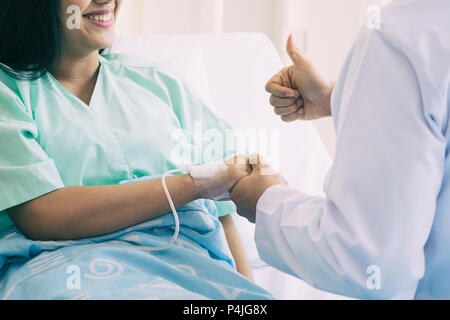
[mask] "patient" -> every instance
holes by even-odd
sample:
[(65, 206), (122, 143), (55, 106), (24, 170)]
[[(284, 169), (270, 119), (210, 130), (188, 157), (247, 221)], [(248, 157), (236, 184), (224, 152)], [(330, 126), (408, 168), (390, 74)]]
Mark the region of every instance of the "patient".
[[(0, 8), (0, 211), (5, 211), (0, 221), (0, 297), (14, 299), (77, 298), (66, 283), (68, 263), (89, 269), (80, 282), (87, 298), (183, 298), (213, 298), (266, 299), (272, 296), (244, 277), (252, 279), (251, 269), (230, 215), (235, 209), (232, 203), (199, 199), (198, 189), (189, 175), (178, 175), (167, 178), (167, 184), (176, 207), (180, 209), (181, 232), (178, 243), (165, 252), (150, 252), (144, 250), (167, 242), (173, 233), (173, 221), (160, 178), (120, 186), (122, 181), (163, 174), (169, 170), (193, 164), (189, 152), (182, 157), (173, 157), (173, 149), (181, 143), (170, 138), (173, 133), (183, 128), (183, 149), (194, 152), (198, 147), (188, 132), (197, 120), (202, 121), (203, 129), (218, 128), (225, 131), (229, 125), (215, 116), (182, 81), (157, 67), (152, 67), (131, 57), (116, 55), (99, 55), (99, 49), (110, 47), (115, 39), (114, 26), (122, 0), (1, 0)], [(235, 182), (248, 175), (247, 164), (229, 164), (227, 172)], [(118, 268), (113, 277), (96, 268), (105, 266)], [(233, 150), (224, 150), (214, 161), (233, 154)], [(95, 280), (115, 278), (114, 285), (104, 281), (99, 285)], [(26, 288), (42, 288), (32, 291)]]

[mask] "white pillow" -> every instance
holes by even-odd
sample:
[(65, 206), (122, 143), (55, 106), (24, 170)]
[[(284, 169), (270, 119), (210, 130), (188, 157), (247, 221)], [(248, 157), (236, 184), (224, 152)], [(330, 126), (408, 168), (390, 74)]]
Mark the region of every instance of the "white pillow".
[(131, 38), (123, 38), (118, 40), (110, 50), (111, 52), (116, 53), (128, 54), (147, 59), (149, 62), (162, 67), (173, 72), (177, 76), (185, 81), (198, 97), (206, 104), (212, 108), (213, 105), (210, 93), (209, 81), (205, 63), (205, 51), (203, 46), (197, 46), (180, 51), (168, 51), (152, 48), (146, 38), (140, 37), (135, 37)]
[(187, 82), (189, 86), (200, 99), (207, 105), (212, 108), (214, 107), (211, 98), (207, 72), (205, 62), (204, 64), (205, 56), (204, 47), (196, 47), (194, 49), (170, 56), (162, 59), (156, 62), (167, 69), (171, 70), (182, 79)]

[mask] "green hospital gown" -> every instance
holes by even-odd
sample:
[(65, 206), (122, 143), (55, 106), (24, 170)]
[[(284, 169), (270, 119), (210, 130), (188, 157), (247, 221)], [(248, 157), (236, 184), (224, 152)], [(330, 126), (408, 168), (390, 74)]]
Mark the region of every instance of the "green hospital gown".
[[(153, 66), (135, 57), (120, 55), (100, 56), (100, 70), (91, 102), (87, 105), (66, 89), (49, 73), (34, 81), (15, 80), (0, 70), (0, 230), (12, 224), (4, 210), (67, 186), (115, 185), (123, 181), (147, 176), (160, 175), (172, 169), (218, 160), (235, 153), (224, 141), (203, 141), (204, 133), (208, 131), (225, 133), (230, 127), (228, 123), (216, 117), (208, 107), (179, 79), (158, 67)], [(220, 216), (234, 212), (235, 208), (232, 202), (216, 203)]]

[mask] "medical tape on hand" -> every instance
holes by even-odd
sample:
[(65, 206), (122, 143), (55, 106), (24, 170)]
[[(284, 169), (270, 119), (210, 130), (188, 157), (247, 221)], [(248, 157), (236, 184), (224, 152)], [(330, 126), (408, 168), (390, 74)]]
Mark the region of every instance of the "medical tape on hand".
[(235, 183), (227, 172), (228, 168), (227, 164), (223, 162), (218, 162), (216, 163), (210, 163), (188, 168), (188, 172), (192, 177), (199, 192), (200, 198), (218, 201), (225, 201), (230, 200), (229, 190), (233, 187)]

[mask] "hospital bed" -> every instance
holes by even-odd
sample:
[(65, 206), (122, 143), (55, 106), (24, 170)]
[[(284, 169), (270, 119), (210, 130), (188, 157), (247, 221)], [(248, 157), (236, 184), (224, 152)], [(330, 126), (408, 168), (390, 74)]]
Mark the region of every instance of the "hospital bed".
[[(121, 37), (110, 50), (111, 53), (124, 53), (142, 57), (172, 70), (187, 81), (204, 101), (221, 117), (228, 121), (233, 127), (278, 137), (278, 143), (271, 143), (267, 156), (279, 171), (284, 175), (291, 185), (313, 195), (321, 195), (323, 182), (331, 164), (331, 160), (314, 127), (310, 122), (283, 123), (274, 113), (268, 102), (268, 95), (264, 90), (265, 82), (283, 67), (280, 57), (272, 42), (264, 34), (252, 33), (236, 33), (216, 35), (162, 35)], [(340, 299), (341, 297), (316, 290), (300, 280), (280, 272), (267, 265), (259, 258), (254, 240), (254, 226), (235, 214), (233, 217), (246, 247), (257, 283), (271, 292), (279, 299)]]

